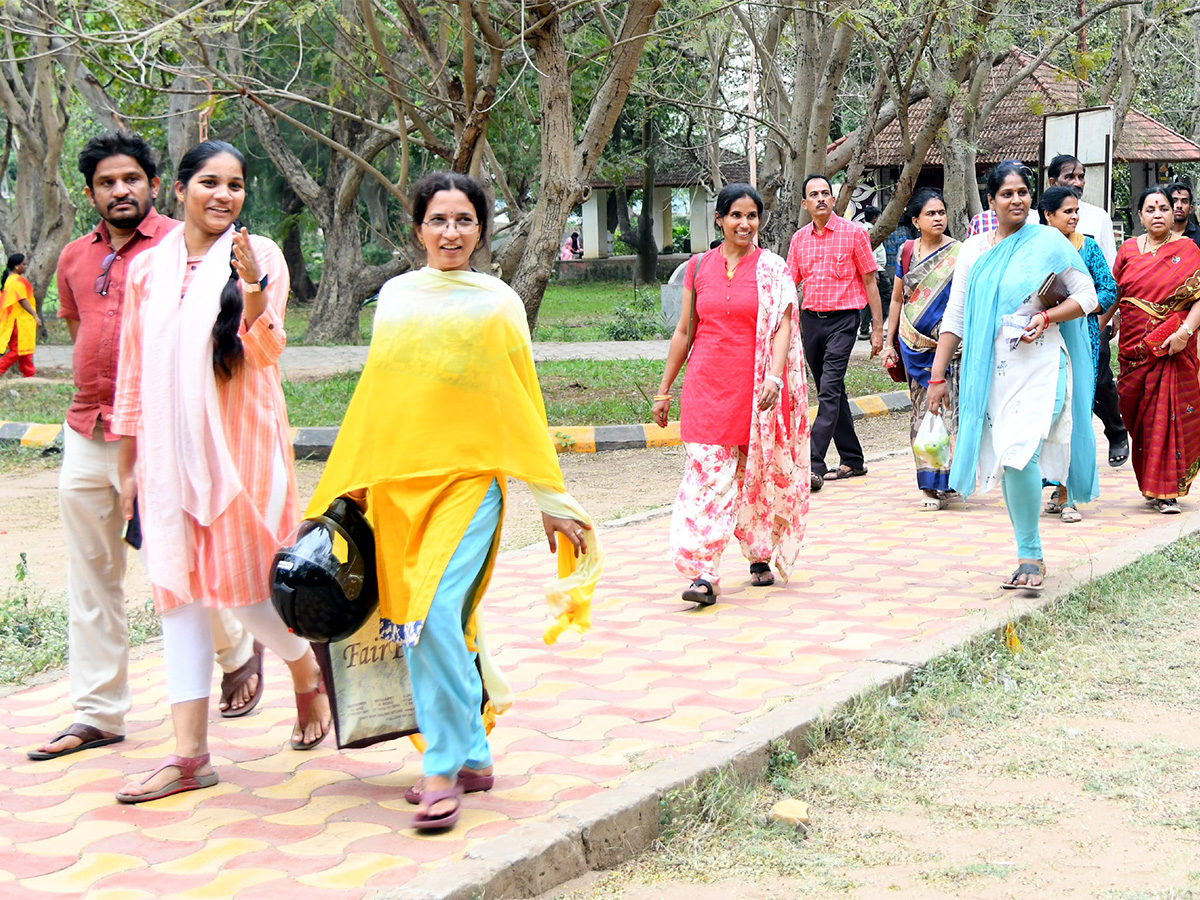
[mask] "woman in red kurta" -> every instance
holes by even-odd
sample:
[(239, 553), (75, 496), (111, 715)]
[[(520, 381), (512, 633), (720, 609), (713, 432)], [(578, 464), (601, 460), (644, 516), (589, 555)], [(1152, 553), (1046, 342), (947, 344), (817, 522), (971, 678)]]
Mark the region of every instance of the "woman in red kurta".
[(1200, 466), (1200, 390), (1196, 330), (1200, 323), (1200, 251), (1194, 242), (1172, 232), (1172, 202), (1161, 186), (1151, 186), (1139, 199), (1139, 212), (1147, 234), (1123, 242), (1112, 270), (1118, 287), (1120, 373), (1118, 379), (1119, 409), (1130, 435), (1131, 460), (1141, 492), (1160, 513), (1179, 513), (1178, 497), (1186, 496)]
[(667, 425), (671, 387), (686, 358), (687, 368), (681, 401), (681, 436), (687, 451), (684, 477), (675, 505), (671, 528), (671, 549), (677, 569), (692, 580), (682, 598), (710, 606), (719, 592), (719, 560), (731, 534), (739, 539), (755, 585), (773, 584), (772, 561), (786, 581), (802, 541), (809, 494), (807, 390), (800, 347), (796, 291), (783, 260), (755, 243), (763, 204), (753, 186), (730, 183), (717, 196), (715, 219), (725, 238), (721, 245), (690, 261), (685, 274), (683, 312), (674, 334), (652, 415), (660, 426)]
[(317, 663), (308, 642), (287, 631), (270, 602), (269, 569), (273, 555), (298, 523), (299, 508), (289, 430), (277, 362), (284, 345), (283, 318), (289, 284), (280, 249), (268, 239), (251, 235), (234, 225), (245, 199), (245, 161), (229, 144), (209, 140), (190, 149), (180, 161), (175, 189), (184, 210), (184, 223), (129, 266), (112, 431), (122, 435), (120, 454), (121, 496), (125, 518), (132, 518), (136, 498), (146, 539), (146, 562), (162, 624), (168, 692), (177, 751), (144, 781), (127, 784), (116, 796), (122, 802), (135, 803), (214, 785), (219, 780), (208, 759), (207, 724), (213, 653), (207, 606), (227, 608), (265, 645), (289, 664), (300, 718), (291, 742), (294, 749), (310, 749), (329, 733), (330, 711)]

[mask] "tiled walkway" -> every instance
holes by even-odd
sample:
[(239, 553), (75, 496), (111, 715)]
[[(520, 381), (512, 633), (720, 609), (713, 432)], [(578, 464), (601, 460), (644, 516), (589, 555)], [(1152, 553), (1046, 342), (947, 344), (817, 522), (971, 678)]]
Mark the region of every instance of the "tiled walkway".
[[(339, 752), (331, 745), (303, 754), (285, 748), (294, 716), (285, 667), (269, 659), (268, 691), (259, 711), (245, 719), (211, 720), (212, 752), (222, 782), (217, 787), (135, 807), (118, 806), (112, 792), (130, 775), (147, 772), (172, 746), (160, 656), (152, 653), (132, 665), (135, 705), (125, 743), (37, 764), (26, 760), (25, 751), (72, 720), (65, 678), (7, 697), (0, 735), (0, 896), (8, 900), (76, 896), (107, 900), (143, 898), (356, 898), (375, 888), (403, 884), (423, 867), (443, 865), (479, 842), (603, 791), (628, 773), (695, 746), (780, 702), (828, 682), (865, 660), (879, 659), (944, 631), (980, 609), (1001, 609), (1011, 600), (996, 585), (1013, 567), (1012, 537), (997, 493), (936, 515), (916, 511), (910, 458), (902, 455), (872, 465), (869, 477), (829, 486), (814, 498), (802, 564), (789, 585), (751, 589), (735, 544), (726, 555), (724, 594), (713, 608), (693, 611), (677, 597), (683, 582), (668, 562), (666, 517), (605, 531), (609, 562), (588, 634), (548, 648), (540, 641), (546, 613), (539, 586), (550, 574), (551, 559), (540, 548), (504, 554), (485, 607), (490, 636), (518, 697), (493, 734), (499, 780), (492, 793), (467, 796), (460, 825), (448, 836), (417, 838), (402, 790), (418, 776), (418, 756), (407, 741), (367, 750)], [(1043, 534), (1050, 571), (1088, 563), (1165, 521), (1140, 501), (1131, 471), (1102, 468), (1102, 500), (1084, 509), (1085, 521), (1074, 526), (1043, 518)]]

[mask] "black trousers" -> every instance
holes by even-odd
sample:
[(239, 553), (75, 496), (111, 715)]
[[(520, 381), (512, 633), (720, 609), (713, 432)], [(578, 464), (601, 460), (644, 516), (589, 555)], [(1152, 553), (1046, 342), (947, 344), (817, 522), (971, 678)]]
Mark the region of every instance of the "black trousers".
[(820, 314), (802, 309), (801, 318), (802, 343), (807, 366), (817, 387), (818, 411), (810, 432), (810, 449), (812, 472), (823, 476), (827, 471), (825, 459), (831, 439), (837, 449), (841, 463), (857, 469), (864, 466), (864, 454), (854, 428), (845, 385), (845, 377), (858, 326), (859, 310), (851, 310)]
[[(882, 318), (885, 337), (886, 333), (894, 280), (894, 267), (886, 267), (877, 273), (877, 280), (880, 294)], [(859, 328), (860, 337), (869, 337), (872, 322), (869, 304), (860, 311)]]
[(1111, 369), (1111, 348), (1112, 328), (1107, 326), (1102, 331), (1100, 337), (1097, 377), (1093, 410), (1096, 416), (1101, 420), (1106, 438), (1112, 444), (1127, 440), (1128, 434), (1120, 415), (1117, 390)]

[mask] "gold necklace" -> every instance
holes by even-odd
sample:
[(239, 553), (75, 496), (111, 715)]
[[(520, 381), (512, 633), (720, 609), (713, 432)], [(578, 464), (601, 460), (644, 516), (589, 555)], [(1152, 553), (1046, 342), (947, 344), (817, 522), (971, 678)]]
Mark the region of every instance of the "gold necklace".
[(1159, 250), (1172, 240), (1172, 236), (1169, 232), (1167, 238), (1152, 249), (1150, 249), (1150, 237), (1148, 233), (1145, 236), (1145, 244), (1143, 252), (1148, 252), (1152, 255), (1156, 255)]

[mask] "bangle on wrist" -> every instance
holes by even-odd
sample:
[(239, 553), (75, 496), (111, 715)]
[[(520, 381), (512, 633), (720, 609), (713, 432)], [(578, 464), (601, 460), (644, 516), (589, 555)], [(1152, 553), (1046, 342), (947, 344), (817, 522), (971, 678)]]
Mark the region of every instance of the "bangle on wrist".
[(1185, 331), (1189, 338), (1194, 335), (1195, 329), (1188, 326), (1187, 322), (1183, 322), (1180, 327), (1181, 329)]
[(776, 384), (778, 389), (782, 390), (783, 386), (783, 379), (779, 376), (774, 375), (768, 372), (765, 377), (768, 380)]
[(671, 398), (671, 394), (659, 394), (655, 395), (653, 399), (655, 402), (667, 400), (669, 401)]
[(946, 383), (946, 379), (930, 379), (928, 383), (929, 386), (944, 384)]

